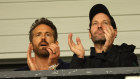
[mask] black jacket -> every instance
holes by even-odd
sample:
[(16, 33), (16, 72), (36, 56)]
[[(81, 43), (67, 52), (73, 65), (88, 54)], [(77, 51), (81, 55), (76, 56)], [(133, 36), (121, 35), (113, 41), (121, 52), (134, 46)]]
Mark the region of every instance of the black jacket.
[[(78, 58), (77, 55), (74, 54), (74, 55), (71, 62), (70, 67), (70, 68), (74, 69), (83, 68), (99, 68), (114, 67), (131, 67), (138, 66), (137, 58), (135, 54), (133, 53), (135, 48), (135, 46), (133, 45), (128, 45), (124, 43), (123, 44), (119, 46), (117, 45), (113, 45), (107, 52), (97, 53), (95, 51), (94, 47), (91, 47), (91, 51), (90, 56), (85, 57), (82, 59), (83, 58)], [(90, 79), (123, 79), (126, 77), (122, 76), (115, 76), (109, 75), (111, 76), (95, 76), (89, 77), (89, 78)], [(84, 79), (84, 77), (83, 76), (82, 79)], [(86, 78), (88, 78), (88, 77), (85, 77)]]

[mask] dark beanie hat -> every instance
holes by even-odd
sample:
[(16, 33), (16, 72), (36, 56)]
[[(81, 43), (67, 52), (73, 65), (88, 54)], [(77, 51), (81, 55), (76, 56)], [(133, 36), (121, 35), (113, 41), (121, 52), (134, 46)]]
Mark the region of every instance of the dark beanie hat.
[(116, 24), (113, 18), (110, 14), (107, 8), (102, 4), (97, 4), (93, 6), (90, 11), (89, 16), (90, 23), (89, 27), (91, 28), (92, 20), (95, 15), (99, 13), (104, 13), (110, 18), (111, 24), (115, 30), (116, 28)]

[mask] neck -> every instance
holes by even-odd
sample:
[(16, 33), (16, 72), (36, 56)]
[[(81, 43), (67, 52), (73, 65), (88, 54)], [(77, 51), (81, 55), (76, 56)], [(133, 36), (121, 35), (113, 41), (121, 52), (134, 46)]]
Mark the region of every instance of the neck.
[(102, 53), (104, 44), (94, 44), (95, 49), (96, 53)]
[(40, 71), (41, 70), (48, 70), (49, 65), (48, 64), (48, 57), (46, 58), (38, 57), (36, 54), (35, 57), (36, 63)]

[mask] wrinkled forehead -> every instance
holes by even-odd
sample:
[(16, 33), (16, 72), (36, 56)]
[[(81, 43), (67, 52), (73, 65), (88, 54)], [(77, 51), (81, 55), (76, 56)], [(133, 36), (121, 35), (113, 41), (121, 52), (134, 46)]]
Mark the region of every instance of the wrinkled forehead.
[(43, 24), (38, 25), (35, 29), (34, 29), (32, 33), (35, 34), (39, 32), (44, 33), (48, 32), (49, 33), (53, 33), (53, 31), (50, 26)]
[(99, 13), (97, 14), (92, 18), (92, 22), (97, 21), (101, 22), (102, 21), (106, 21), (111, 22), (109, 16), (107, 14), (103, 13)]

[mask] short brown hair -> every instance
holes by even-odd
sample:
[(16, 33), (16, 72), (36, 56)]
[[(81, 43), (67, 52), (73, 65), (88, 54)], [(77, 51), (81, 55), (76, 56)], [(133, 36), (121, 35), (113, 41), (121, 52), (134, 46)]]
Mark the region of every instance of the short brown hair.
[(29, 32), (29, 39), (31, 43), (33, 38), (33, 33), (32, 32), (38, 25), (43, 24), (47, 25), (54, 31), (53, 36), (55, 41), (57, 41), (58, 36), (57, 32), (57, 28), (55, 26), (52, 21), (51, 21), (46, 18), (42, 17), (43, 18), (36, 19), (34, 23), (32, 25)]

